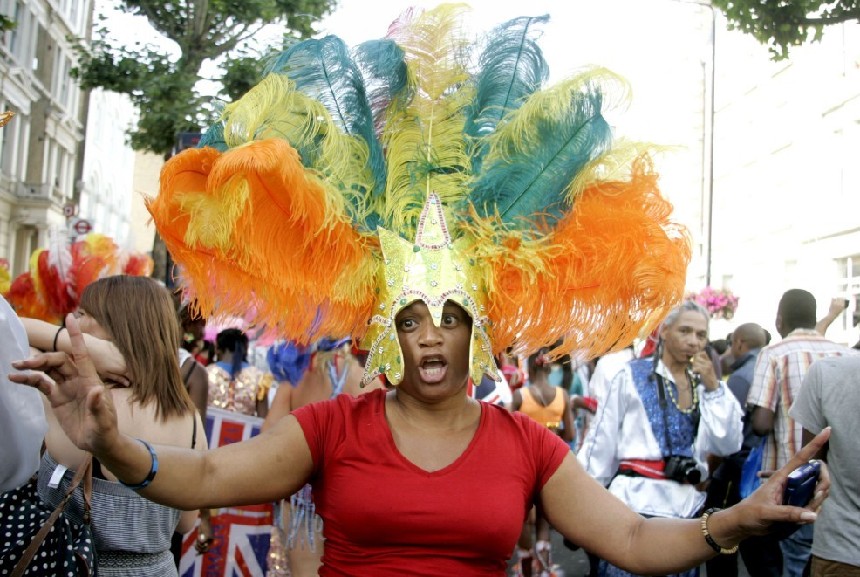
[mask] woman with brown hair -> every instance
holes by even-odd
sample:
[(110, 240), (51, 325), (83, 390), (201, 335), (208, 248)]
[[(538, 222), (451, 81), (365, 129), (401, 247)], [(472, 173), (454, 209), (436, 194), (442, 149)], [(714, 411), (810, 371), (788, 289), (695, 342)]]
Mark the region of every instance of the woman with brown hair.
[[(85, 289), (76, 315), (86, 343), (92, 347), (97, 366), (113, 364), (114, 377), (107, 390), (115, 410), (119, 430), (154, 444), (205, 450), (206, 442), (202, 424), (181, 379), (176, 351), (179, 347), (179, 327), (170, 294), (154, 280), (145, 277), (115, 276), (96, 281)], [(174, 529), (184, 533), (193, 527), (198, 511), (182, 511), (154, 503), (139, 496), (135, 487), (119, 482), (114, 474), (94, 459), (92, 521), (100, 576), (176, 575), (177, 571), (169, 547)], [(65, 434), (48, 406), (46, 412), (48, 423), (44, 453), (39, 472), (39, 494), (47, 506), (55, 506), (63, 496), (75, 470), (84, 463), (88, 453), (77, 448)], [(48, 351), (72, 352), (71, 342), (66, 329), (31, 319), (23, 319), (31, 346)], [(110, 348), (116, 348), (124, 360), (125, 370), (113, 359)], [(73, 511), (83, 509), (79, 494), (70, 506)]]

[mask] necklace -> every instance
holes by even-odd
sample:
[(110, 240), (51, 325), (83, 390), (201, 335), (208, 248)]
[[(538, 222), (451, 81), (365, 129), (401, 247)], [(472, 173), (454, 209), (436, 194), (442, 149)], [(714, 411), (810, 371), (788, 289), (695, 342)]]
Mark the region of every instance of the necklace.
[(697, 387), (693, 386), (688, 375), (687, 377), (687, 381), (690, 386), (692, 394), (692, 402), (690, 407), (685, 409), (680, 406), (675, 390), (677, 383), (672, 383), (676, 386), (670, 386), (664, 387), (667, 391), (668, 396), (679, 411), (685, 414), (691, 414), (698, 408), (698, 398)]

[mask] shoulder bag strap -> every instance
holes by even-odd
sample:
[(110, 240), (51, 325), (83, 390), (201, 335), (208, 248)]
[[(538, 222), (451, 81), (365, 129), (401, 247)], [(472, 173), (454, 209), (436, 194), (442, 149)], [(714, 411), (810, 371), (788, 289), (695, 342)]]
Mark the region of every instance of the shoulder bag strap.
[(92, 482), (92, 457), (89, 453), (84, 462), (78, 469), (69, 486), (64, 497), (38, 532), (22, 555), (10, 577), (22, 577), (27, 567), (32, 560), (53, 526), (62, 513), (76, 488), (84, 481), (84, 522), (89, 524), (91, 516)]
[[(182, 379), (184, 384), (188, 387), (188, 382), (197, 364), (197, 362), (192, 355), (186, 360), (186, 364), (188, 364), (188, 368)], [(188, 362), (190, 359), (190, 363)]]

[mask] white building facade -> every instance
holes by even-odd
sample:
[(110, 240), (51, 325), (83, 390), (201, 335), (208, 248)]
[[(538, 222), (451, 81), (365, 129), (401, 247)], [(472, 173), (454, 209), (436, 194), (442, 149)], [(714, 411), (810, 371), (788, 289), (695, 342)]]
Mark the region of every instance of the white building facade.
[(860, 124), (860, 24), (854, 23), (828, 27), (821, 42), (793, 48), (789, 61), (772, 62), (766, 48), (740, 33), (720, 32), (717, 36), (714, 209), (713, 285), (729, 288), (741, 299), (734, 323), (757, 322), (773, 333), (778, 298), (789, 288), (803, 288), (813, 293), (818, 300), (819, 318), (826, 313), (832, 297), (844, 297), (850, 301), (849, 310), (832, 325), (826, 336), (851, 345), (859, 339), (851, 321), (860, 287)]
[(0, 45), (0, 109), (13, 111), (17, 115), (0, 132), (0, 258), (6, 258), (14, 275), (26, 270), (31, 251), (46, 245), (49, 228), (65, 226), (64, 206), (73, 196), (85, 127), (84, 95), (69, 74), (75, 63), (75, 56), (69, 38), (88, 38), (91, 25), (92, 0), (0, 0), (0, 11), (15, 23), (15, 28), (4, 33)]
[(83, 232), (88, 229), (109, 236), (122, 248), (128, 248), (134, 172), (134, 154), (126, 142), (127, 132), (134, 119), (134, 109), (128, 97), (99, 90), (84, 93), (70, 72), (78, 63), (71, 39), (79, 38), (84, 45), (89, 44), (94, 8), (94, 0), (0, 0), (0, 12), (15, 23), (15, 28), (4, 33), (0, 45), (0, 111), (10, 110), (16, 115), (0, 132), (0, 259), (6, 259), (13, 276), (27, 271), (32, 251), (46, 247), (50, 229), (68, 230), (73, 238), (76, 233), (69, 227), (79, 220), (84, 220)]
[(95, 89), (90, 94), (82, 177), (76, 216), (90, 224), (94, 231), (109, 237), (122, 249), (130, 249), (132, 240), (131, 220), (133, 199), (135, 164), (135, 153), (128, 144), (128, 132), (135, 118), (135, 108), (126, 95)]

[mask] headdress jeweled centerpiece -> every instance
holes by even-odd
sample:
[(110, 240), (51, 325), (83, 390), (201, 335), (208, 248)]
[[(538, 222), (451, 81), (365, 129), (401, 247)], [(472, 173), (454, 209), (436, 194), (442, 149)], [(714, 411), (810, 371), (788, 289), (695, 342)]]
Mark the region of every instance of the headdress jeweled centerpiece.
[(384, 229), (378, 230), (384, 262), (384, 282), (380, 284), (378, 303), (363, 341), (369, 353), (363, 382), (368, 382), (383, 373), (394, 386), (400, 383), (403, 360), (396, 332), (395, 317), (404, 308), (416, 300), (426, 303), (437, 326), (440, 321), (445, 303), (450, 300), (462, 307), (471, 316), (473, 324), (470, 357), (471, 377), (477, 384), (485, 373), (496, 380), (500, 379), (492, 355), (487, 313), (484, 277), (476, 260), (467, 256), (468, 242), (464, 239), (453, 242), (447, 226), (441, 202), (436, 194), (431, 194), (419, 217), (415, 242), (411, 243)]

